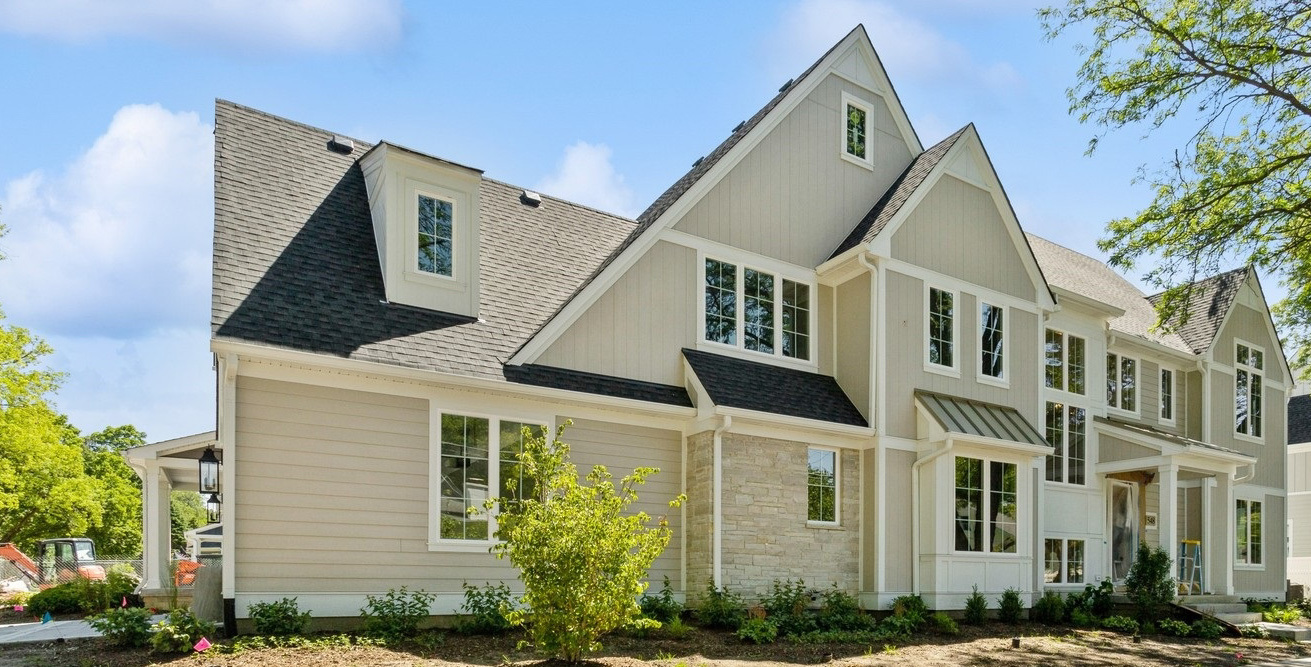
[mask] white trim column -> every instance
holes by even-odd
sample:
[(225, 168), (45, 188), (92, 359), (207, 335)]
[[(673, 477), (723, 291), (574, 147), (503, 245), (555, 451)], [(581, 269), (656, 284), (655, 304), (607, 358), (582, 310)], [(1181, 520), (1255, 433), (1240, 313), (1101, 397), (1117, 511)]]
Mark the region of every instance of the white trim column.
[(167, 584), (170, 576), (171, 554), (171, 534), (170, 499), (171, 485), (157, 459), (144, 460), (145, 477), (142, 485), (144, 546), (143, 553), (143, 589), (163, 589)]
[(1216, 484), (1216, 477), (1203, 478), (1200, 491), (1201, 503), (1201, 535), (1203, 559), (1202, 580), (1203, 591), (1207, 593), (1214, 593), (1215, 589), (1213, 583), (1218, 572), (1215, 565), (1218, 553), (1214, 543), (1214, 534), (1212, 512), (1214, 505), (1212, 498)]
[(1179, 531), (1177, 506), (1178, 502), (1178, 465), (1163, 465), (1158, 467), (1159, 498), (1158, 509), (1158, 536), (1160, 545), (1169, 556), (1171, 566), (1170, 571), (1172, 577), (1178, 578)]
[(1219, 505), (1218, 511), (1221, 517), (1220, 525), (1224, 526), (1223, 532), (1215, 542), (1217, 549), (1212, 552), (1218, 556), (1214, 558), (1217, 575), (1214, 586), (1219, 594), (1234, 595), (1234, 556), (1236, 548), (1235, 541), (1235, 509), (1234, 484), (1231, 472), (1217, 475), (1217, 493), (1215, 499)]

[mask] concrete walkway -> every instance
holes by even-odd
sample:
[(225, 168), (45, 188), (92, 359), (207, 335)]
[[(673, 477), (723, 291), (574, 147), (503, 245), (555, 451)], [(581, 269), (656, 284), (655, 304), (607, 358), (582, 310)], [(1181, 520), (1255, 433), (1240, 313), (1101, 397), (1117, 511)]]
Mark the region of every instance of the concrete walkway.
[[(58, 620), (47, 623), (31, 622), (0, 625), (0, 645), (48, 642), (62, 640), (93, 638), (101, 636), (100, 632), (92, 628), (86, 620)], [(152, 624), (167, 617), (164, 615), (156, 615), (151, 617)]]

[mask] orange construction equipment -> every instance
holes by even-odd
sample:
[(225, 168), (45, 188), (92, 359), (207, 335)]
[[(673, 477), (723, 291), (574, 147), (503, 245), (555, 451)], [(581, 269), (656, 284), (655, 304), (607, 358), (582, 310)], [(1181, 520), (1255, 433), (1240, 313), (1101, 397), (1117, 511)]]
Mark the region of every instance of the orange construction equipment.
[(22, 574), (34, 584), (39, 583), (40, 579), (39, 571), (35, 562), (15, 546), (11, 543), (0, 543), (0, 558), (13, 563)]
[(44, 588), (76, 579), (103, 580), (107, 577), (104, 567), (96, 563), (95, 549), (92, 540), (85, 538), (58, 538), (40, 541), (38, 558), (34, 560), (27, 556), (11, 543), (0, 544), (0, 557), (13, 563), (32, 583)]
[(198, 571), (203, 565), (196, 561), (182, 560), (176, 561), (175, 572), (175, 586), (185, 586), (194, 584)]

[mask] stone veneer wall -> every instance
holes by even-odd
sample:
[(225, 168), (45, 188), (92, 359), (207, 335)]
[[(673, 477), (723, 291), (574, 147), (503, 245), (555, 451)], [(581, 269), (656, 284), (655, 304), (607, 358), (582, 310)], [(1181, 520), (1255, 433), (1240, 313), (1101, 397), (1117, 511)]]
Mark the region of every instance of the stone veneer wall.
[(687, 474), (686, 536), (685, 551), (687, 584), (685, 593), (689, 602), (699, 600), (713, 576), (712, 566), (713, 510), (713, 431), (704, 432), (687, 436)]

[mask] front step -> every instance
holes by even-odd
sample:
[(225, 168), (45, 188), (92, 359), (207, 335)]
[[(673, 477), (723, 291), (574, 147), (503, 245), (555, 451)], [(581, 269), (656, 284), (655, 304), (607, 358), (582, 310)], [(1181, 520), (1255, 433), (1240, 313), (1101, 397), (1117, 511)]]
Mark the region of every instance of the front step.
[(1260, 622), (1263, 616), (1257, 612), (1244, 612), (1215, 613), (1210, 615), (1218, 619), (1234, 625), (1246, 624)]
[(1277, 623), (1260, 622), (1253, 624), (1265, 629), (1272, 637), (1298, 642), (1311, 642), (1311, 628)]
[(1200, 612), (1210, 615), (1217, 616), (1221, 614), (1228, 614), (1247, 613), (1247, 605), (1243, 603), (1206, 603), (1184, 604)]
[(1179, 604), (1192, 607), (1198, 604), (1233, 604), (1243, 602), (1238, 596), (1232, 595), (1216, 595), (1207, 594), (1203, 595), (1187, 595), (1179, 596), (1177, 600)]

